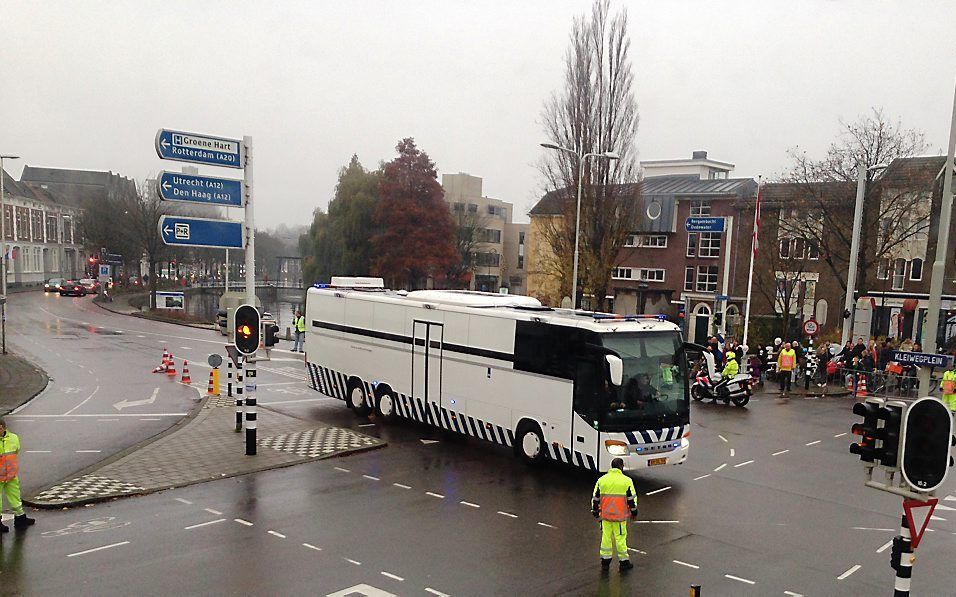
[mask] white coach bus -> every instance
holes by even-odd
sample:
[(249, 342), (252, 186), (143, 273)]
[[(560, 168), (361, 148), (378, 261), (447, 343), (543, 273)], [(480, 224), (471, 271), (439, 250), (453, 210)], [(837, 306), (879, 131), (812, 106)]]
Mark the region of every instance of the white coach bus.
[(317, 285), (308, 291), (306, 307), (306, 362), (312, 387), (322, 394), (342, 400), (361, 417), (374, 412), (385, 421), (406, 418), (514, 448), (515, 454), (529, 461), (552, 459), (592, 470), (606, 471), (614, 457), (623, 457), (629, 470), (652, 466), (683, 463), (687, 457), (690, 433), (687, 363), (678, 326), (651, 316), (620, 316), (545, 307), (531, 297), (459, 291), (388, 291), (377, 278), (332, 278), (332, 285)]

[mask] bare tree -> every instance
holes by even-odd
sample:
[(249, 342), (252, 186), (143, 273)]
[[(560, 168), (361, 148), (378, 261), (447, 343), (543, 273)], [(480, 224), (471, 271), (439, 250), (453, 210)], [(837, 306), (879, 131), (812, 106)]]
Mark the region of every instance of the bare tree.
[[(560, 195), (563, 217), (547, 219), (541, 227), (543, 239), (553, 253), (553, 262), (540, 265), (561, 281), (561, 293), (571, 294), (571, 276), (576, 218), (576, 193), (580, 176), (584, 183), (581, 203), (579, 283), (584, 292), (593, 294), (595, 302), (592, 306), (603, 310), (620, 249), (637, 224), (639, 211), (639, 187), (634, 184), (640, 178), (635, 143), (639, 117), (634, 94), (626, 9), (611, 17), (608, 0), (596, 0), (589, 15), (574, 19), (565, 61), (564, 87), (547, 102), (543, 115), (543, 123), (548, 140), (558, 146), (573, 150), (576, 155), (558, 151), (548, 152), (539, 166), (550, 189)], [(581, 163), (580, 155), (613, 151), (620, 156), (618, 160), (591, 158)]]
[(156, 264), (164, 259), (168, 253), (168, 248), (163, 241), (159, 226), (160, 217), (166, 213), (167, 204), (161, 201), (153, 188), (156, 180), (137, 182), (137, 192), (135, 196), (129, 198), (127, 210), (131, 216), (131, 226), (137, 237), (141, 239), (142, 249), (149, 264), (149, 277), (150, 309), (156, 309), (156, 300), (155, 296), (157, 283), (155, 270)]
[(800, 333), (795, 324), (795, 318), (800, 321), (804, 305), (808, 298), (808, 283), (815, 283), (807, 280), (806, 261), (802, 259), (784, 259), (779, 256), (779, 245), (772, 245), (763, 250), (769, 251), (769, 258), (765, 263), (770, 267), (762, 267), (755, 273), (754, 288), (772, 308), (773, 315), (777, 323), (776, 335), (787, 338)]
[(473, 212), (467, 210), (465, 205), (456, 206), (452, 213), (456, 228), (456, 247), (461, 260), (452, 267), (448, 273), (449, 280), (464, 280), (469, 273), (474, 274), (477, 263), (477, 253), (485, 244), (485, 231), (489, 220), (488, 216), (477, 211)]
[[(842, 123), (840, 136), (829, 146), (825, 159), (814, 160), (797, 147), (788, 151), (794, 165), (781, 181), (798, 185), (800, 194), (791, 204), (793, 217), (781, 219), (780, 227), (795, 238), (803, 238), (819, 247), (822, 257), (845, 291), (853, 228), (853, 207), (855, 202), (857, 166), (862, 163), (868, 168), (864, 195), (863, 230), (880, 230), (880, 234), (866, 236), (860, 252), (858, 266), (859, 275), (858, 288), (865, 288), (868, 273), (881, 260), (892, 254), (897, 247), (928, 232), (930, 224), (928, 204), (932, 196), (932, 183), (922, 190), (925, 181), (918, 181), (905, 171), (881, 173), (871, 166), (892, 164), (894, 160), (916, 156), (927, 148), (923, 132), (912, 129), (904, 129), (900, 121), (892, 122), (881, 109), (874, 109), (851, 124)], [(816, 226), (819, 221), (825, 222), (825, 226)]]

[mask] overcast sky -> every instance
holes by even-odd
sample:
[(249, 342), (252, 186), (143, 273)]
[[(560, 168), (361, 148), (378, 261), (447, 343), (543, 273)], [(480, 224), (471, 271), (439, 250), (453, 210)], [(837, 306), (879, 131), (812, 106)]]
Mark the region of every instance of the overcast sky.
[[(573, 17), (590, 10), (590, 1), (307, 1), (299, 2), (175, 1), (79, 2), (2, 0), (0, 10), (0, 152), (24, 156), (8, 169), (18, 178), (23, 164), (113, 171), (138, 180), (181, 164), (159, 160), (152, 146), (160, 127), (232, 137), (254, 136), (257, 225), (307, 224), (315, 207), (328, 205), (340, 169), (354, 152), (368, 168), (391, 158), (398, 139), (412, 135), (442, 173), (466, 172), (484, 178), (484, 194), (514, 203), (522, 221), (542, 188), (534, 165), (540, 154), (542, 104), (562, 83), (563, 58)], [(735, 176), (773, 175), (786, 167), (786, 148), (798, 145), (819, 156), (838, 131), (838, 119), (852, 120), (875, 105), (926, 133), (932, 152), (944, 152), (948, 137), (956, 64), (956, 1), (693, 1), (627, 1), (637, 96), (641, 119), (637, 143), (641, 159), (683, 158), (702, 148), (714, 159), (735, 163)], [(202, 172), (230, 176), (237, 172), (203, 168)]]

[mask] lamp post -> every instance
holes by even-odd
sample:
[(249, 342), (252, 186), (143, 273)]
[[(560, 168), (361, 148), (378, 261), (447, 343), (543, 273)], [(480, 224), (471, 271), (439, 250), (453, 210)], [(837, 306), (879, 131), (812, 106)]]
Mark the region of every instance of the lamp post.
[(849, 262), (843, 326), (841, 337), (841, 345), (845, 345), (852, 333), (855, 319), (856, 302), (855, 298), (859, 248), (862, 223), (862, 216), (867, 174), (871, 171), (885, 169), (887, 165), (875, 165), (867, 167), (861, 162), (858, 166), (857, 192), (854, 213), (854, 220)]
[(7, 274), (6, 268), (7, 254), (5, 235), (4, 179), (5, 173), (3, 166), (3, 159), (19, 159), (20, 156), (0, 154), (0, 254), (0, 296), (3, 300), (0, 304), (0, 350), (2, 354), (6, 354), (5, 330), (6, 314)]
[(583, 176), (583, 168), (585, 160), (590, 157), (598, 157), (613, 160), (621, 159), (615, 151), (607, 151), (599, 153), (592, 153), (580, 154), (570, 149), (549, 143), (541, 143), (540, 145), (545, 148), (561, 151), (572, 154), (578, 158), (578, 184), (576, 208), (575, 231), (575, 238), (573, 260), (573, 267), (571, 291), (573, 296), (572, 301), (572, 308), (577, 310), (577, 291), (579, 248), (580, 220), (580, 214), (582, 194)]

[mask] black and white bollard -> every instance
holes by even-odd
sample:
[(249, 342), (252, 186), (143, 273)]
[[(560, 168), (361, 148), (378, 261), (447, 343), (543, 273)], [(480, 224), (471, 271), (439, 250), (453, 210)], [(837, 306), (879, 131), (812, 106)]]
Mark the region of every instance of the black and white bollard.
[(913, 560), (913, 551), (911, 545), (911, 537), (907, 517), (904, 511), (902, 518), (901, 526), (902, 546), (901, 556), (899, 565), (896, 569), (894, 597), (909, 597)]
[(236, 408), (235, 431), (237, 433), (242, 432), (243, 420), (243, 411), (244, 407), (243, 394), (243, 372), (240, 364), (240, 366), (237, 370), (236, 403), (235, 401)]
[(233, 370), (234, 366), (231, 358), (229, 358), (227, 364), (227, 397), (233, 397)]
[(246, 416), (245, 420), (246, 426), (246, 440), (245, 455), (256, 455), (257, 451), (256, 438), (257, 423), (256, 392), (256, 369), (254, 361), (247, 361), (245, 376), (246, 374), (245, 392)]

